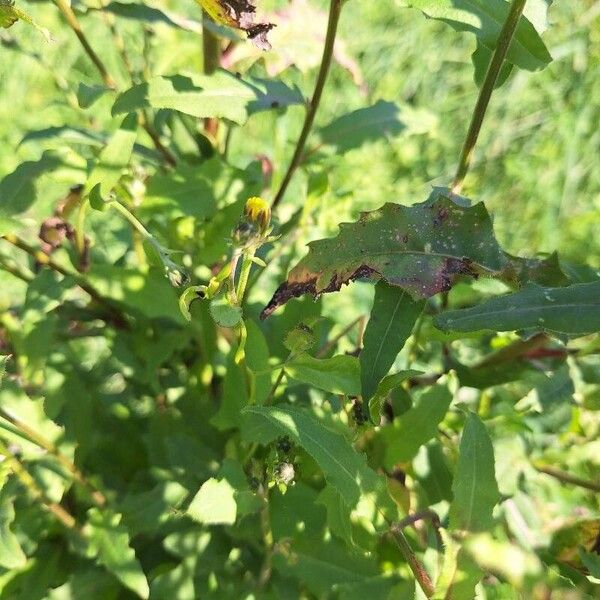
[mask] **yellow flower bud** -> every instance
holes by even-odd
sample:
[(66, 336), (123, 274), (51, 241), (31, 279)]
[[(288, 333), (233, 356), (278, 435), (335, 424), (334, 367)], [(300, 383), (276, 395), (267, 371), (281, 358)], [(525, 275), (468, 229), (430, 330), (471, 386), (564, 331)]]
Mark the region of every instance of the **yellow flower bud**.
[(264, 234), (269, 226), (271, 217), (271, 210), (269, 204), (260, 197), (250, 197), (247, 201), (245, 207), (245, 216), (247, 220), (259, 227), (261, 233)]

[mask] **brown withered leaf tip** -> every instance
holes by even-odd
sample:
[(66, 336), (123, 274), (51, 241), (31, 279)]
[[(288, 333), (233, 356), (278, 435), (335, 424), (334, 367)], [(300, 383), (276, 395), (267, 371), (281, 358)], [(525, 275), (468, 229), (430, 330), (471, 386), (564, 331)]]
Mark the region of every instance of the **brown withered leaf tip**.
[(271, 23), (255, 23), (254, 20), (256, 9), (254, 2), (250, 0), (220, 0), (220, 4), (226, 13), (226, 18), (230, 21), (232, 25), (246, 32), (248, 37), (258, 48), (266, 51), (272, 49), (267, 37), (268, 32), (276, 26)]

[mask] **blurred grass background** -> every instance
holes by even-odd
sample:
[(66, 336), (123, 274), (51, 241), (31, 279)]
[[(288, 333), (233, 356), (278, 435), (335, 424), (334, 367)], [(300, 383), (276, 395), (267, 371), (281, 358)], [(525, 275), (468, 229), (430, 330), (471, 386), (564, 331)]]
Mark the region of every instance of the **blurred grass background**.
[[(519, 255), (558, 250), (565, 257), (600, 267), (600, 0), (556, 1), (550, 9), (550, 26), (543, 37), (555, 61), (544, 72), (516, 72), (494, 96), (476, 153), (474, 168), (466, 183), (465, 194), (476, 200), (484, 200), (494, 216), (497, 235), (506, 249)], [(420, 111), (420, 133), (373, 142), (340, 158), (332, 155), (325, 161), (332, 188), (320, 205), (320, 223), (334, 232), (336, 223), (355, 217), (359, 210), (374, 208), (389, 200), (409, 204), (425, 199), (431, 184), (444, 185), (450, 183), (477, 93), (470, 56), (475, 46), (474, 36), (457, 33), (441, 23), (425, 19), (419, 11), (398, 8), (393, 1), (367, 2), (349, 0), (343, 12), (340, 35), (350, 56), (359, 64), (367, 89), (359, 90), (346, 70), (335, 63), (317, 122), (322, 126), (338, 115), (385, 99)], [(101, 130), (109, 104), (99, 101), (96, 111), (77, 111), (67, 104), (67, 91), (57, 89), (56, 79), (65, 79), (73, 92), (80, 81), (92, 85), (100, 82), (71, 32), (50, 3), (21, 3), (21, 7), (32, 13), (41, 24), (51, 30), (56, 41), (48, 46), (36, 31), (19, 23), (3, 34), (17, 41), (23, 51), (40, 54), (41, 60), (0, 46), (0, 177), (10, 172), (20, 161), (39, 158), (44, 146), (30, 143), (18, 146), (26, 131), (67, 124)], [(293, 108), (283, 118), (263, 112), (232, 136), (230, 160), (243, 166), (260, 153), (270, 157), (279, 171), (284, 168), (302, 119), (302, 108)], [(159, 25), (150, 39), (152, 71), (160, 74), (202, 69), (201, 42), (199, 35)], [(125, 86), (126, 79), (104, 21), (96, 14), (81, 17), (84, 27), (112, 70)], [(142, 25), (133, 21), (118, 20), (134, 63), (140, 61), (143, 50)], [(307, 96), (311, 94), (315, 71), (302, 73), (292, 68), (282, 74), (285, 81), (296, 82)], [(153, 3), (199, 20), (200, 8), (191, 0)], [(284, 0), (268, 0), (259, 4), (265, 10), (285, 7)], [(290, 196), (304, 194), (299, 182), (290, 189)], [(265, 75), (260, 62), (252, 67), (254, 74)], [(327, 1), (310, 0), (325, 11)]]

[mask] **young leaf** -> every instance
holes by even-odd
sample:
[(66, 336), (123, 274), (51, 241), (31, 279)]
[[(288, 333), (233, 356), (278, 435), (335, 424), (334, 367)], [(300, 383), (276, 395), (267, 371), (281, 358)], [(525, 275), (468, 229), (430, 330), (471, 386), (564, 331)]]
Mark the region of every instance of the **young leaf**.
[(360, 395), (360, 366), (358, 360), (353, 356), (340, 355), (325, 359), (314, 358), (304, 352), (285, 364), (285, 371), (290, 378), (305, 383), (334, 394)]
[(242, 410), (245, 420), (241, 435), (246, 439), (266, 444), (282, 435), (287, 435), (297, 444), (303, 447), (319, 465), (323, 472), (327, 481), (338, 490), (341, 496), (350, 507), (354, 507), (363, 493), (385, 488), (385, 484), (379, 476), (368, 467), (364, 457), (356, 452), (348, 440), (338, 433), (331, 430), (321, 423), (310, 413), (303, 409), (286, 405), (269, 407), (249, 406)]
[(438, 424), (442, 421), (452, 401), (452, 395), (447, 386), (443, 385), (436, 385), (422, 394), (417, 400), (414, 406), (399, 417), (395, 418), (393, 423), (381, 430), (382, 437), (387, 442), (385, 452), (385, 463), (387, 468), (393, 468), (396, 464), (410, 461), (417, 453), (421, 446), (437, 435)]
[(370, 398), (381, 380), (388, 372), (409, 336), (417, 319), (421, 313), (424, 305), (424, 301), (416, 301), (403, 289), (389, 285), (384, 281), (380, 281), (375, 288), (375, 296), (370, 318), (364, 334), (364, 346), (360, 354), (361, 380), (362, 394), (364, 398)]
[(236, 521), (237, 505), (234, 497), (235, 491), (226, 479), (218, 480), (214, 478), (209, 478), (201, 487), (192, 501), (186, 512), (194, 520), (204, 524), (232, 524)]
[(320, 135), (323, 143), (335, 146), (338, 152), (344, 152), (360, 146), (367, 141), (374, 140), (384, 137), (392, 137), (398, 135), (406, 128), (402, 120), (399, 107), (394, 103), (381, 100), (369, 107), (360, 109), (339, 117), (320, 130)]
[(445, 330), (462, 331), (476, 331), (480, 330), (507, 331), (531, 328), (539, 329), (553, 333), (572, 335), (583, 335), (600, 331), (600, 280), (589, 283), (577, 284), (561, 288), (545, 288), (532, 284), (515, 293), (491, 299), (477, 306), (467, 309), (447, 311), (437, 316), (434, 321), (438, 327)]
[[(458, 31), (467, 31), (475, 34), (479, 42), (491, 50), (495, 49), (498, 36), (506, 20), (509, 9), (509, 3), (503, 0), (399, 0), (400, 6), (417, 8), (429, 17), (445, 22)], [(551, 62), (552, 58), (542, 40), (534, 27), (525, 17), (521, 17), (517, 27), (513, 41), (507, 55), (507, 60), (519, 67), (531, 71), (543, 69)]]
[(220, 297), (210, 302), (210, 313), (216, 324), (228, 328), (232, 328), (240, 324), (242, 317), (242, 310), (240, 306), (231, 305), (225, 297)]
[(149, 588), (147, 580), (131, 546), (127, 529), (121, 523), (121, 515), (112, 513), (106, 509), (100, 510), (93, 508), (88, 511), (88, 520), (82, 531), (88, 541), (88, 553), (90, 557), (95, 557), (99, 564), (103, 565), (120, 580), (123, 585), (137, 594), (140, 598), (147, 599), (149, 595)]
[(452, 487), (454, 498), (450, 508), (450, 524), (452, 529), (479, 532), (489, 529), (493, 523), (493, 510), (500, 497), (495, 475), (495, 462), (492, 442), (484, 424), (475, 413), (469, 412), (462, 435), (459, 450), (459, 457)]
[(260, 317), (265, 318), (290, 299), (305, 294), (318, 295), (339, 290), (342, 285), (359, 278), (383, 279), (389, 283), (407, 290), (414, 298), (427, 298), (441, 291), (449, 290), (459, 275), (497, 274), (511, 262), (501, 250), (494, 236), (491, 219), (482, 203), (469, 207), (458, 205), (446, 190), (436, 189), (428, 201), (408, 207), (389, 203), (378, 210), (362, 214), (357, 223), (340, 225), (340, 232), (336, 238), (316, 241), (309, 244), (309, 253), (289, 273), (287, 281), (280, 286)]
[(89, 195), (93, 190), (97, 190), (101, 200), (107, 200), (110, 193), (121, 177), (125, 168), (129, 163), (137, 135), (137, 115), (129, 114), (123, 121), (120, 126), (100, 153), (99, 157), (86, 182), (84, 195)]

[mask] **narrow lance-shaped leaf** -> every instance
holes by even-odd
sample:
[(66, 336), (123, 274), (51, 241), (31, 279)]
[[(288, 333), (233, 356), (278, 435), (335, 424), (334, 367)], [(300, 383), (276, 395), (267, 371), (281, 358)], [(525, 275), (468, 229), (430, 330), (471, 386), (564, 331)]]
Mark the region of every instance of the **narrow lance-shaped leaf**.
[(462, 435), (459, 450), (459, 457), (452, 487), (454, 498), (450, 508), (450, 524), (452, 529), (479, 532), (487, 530), (493, 525), (493, 510), (500, 497), (495, 475), (495, 462), (492, 442), (484, 424), (475, 413), (469, 412)]
[(364, 398), (370, 398), (375, 391), (380, 381), (388, 372), (412, 331), (413, 327), (423, 308), (425, 301), (416, 301), (403, 289), (391, 286), (382, 280), (376, 285), (375, 296), (370, 318), (364, 334), (364, 346), (360, 355), (362, 394)]
[(467, 309), (447, 311), (437, 316), (435, 322), (440, 329), (459, 331), (475, 331), (487, 329), (495, 331), (510, 331), (529, 328), (541, 329), (548, 332), (572, 335), (583, 335), (600, 331), (600, 281), (578, 284), (560, 288), (545, 288), (533, 284), (516, 293), (491, 299), (477, 306)]
[(14, 0), (0, 0), (0, 27), (5, 28), (9, 28), (19, 20), (20, 20), (32, 26), (36, 29), (43, 35), (47, 42), (52, 42), (53, 40), (52, 36), (48, 30), (36, 23), (30, 15), (16, 6)]
[(446, 189), (436, 189), (428, 201), (408, 207), (390, 203), (375, 211), (363, 213), (357, 223), (340, 225), (340, 232), (336, 238), (316, 241), (309, 244), (309, 253), (289, 273), (287, 281), (280, 286), (262, 314), (262, 319), (292, 298), (307, 294), (318, 295), (339, 290), (342, 285), (359, 278), (383, 279), (389, 283), (407, 290), (414, 298), (426, 298), (451, 288), (456, 278), (461, 275), (497, 274), (511, 263), (509, 258), (503, 253), (494, 236), (491, 219), (482, 203), (469, 207), (458, 205)]

